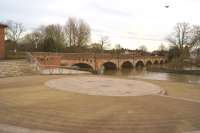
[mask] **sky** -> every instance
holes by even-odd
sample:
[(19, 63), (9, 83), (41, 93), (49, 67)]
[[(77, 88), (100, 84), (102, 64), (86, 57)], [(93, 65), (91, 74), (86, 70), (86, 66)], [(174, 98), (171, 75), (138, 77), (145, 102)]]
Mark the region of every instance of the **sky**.
[[(90, 25), (92, 32), (91, 42), (98, 42), (102, 36), (108, 36), (110, 44), (113, 48), (116, 44), (120, 44), (123, 48), (136, 49), (142, 45), (146, 45), (149, 51), (158, 49), (159, 45), (162, 44), (168, 46), (168, 42), (166, 41), (166, 37), (173, 32), (174, 26), (179, 22), (187, 22), (191, 24), (200, 24), (200, 19), (199, 15), (200, 9), (200, 0), (0, 0), (0, 22), (4, 22), (8, 20), (12, 20), (23, 23), (27, 31), (31, 31), (35, 29), (40, 25), (57, 24), (64, 25), (69, 17), (74, 17), (83, 19)], [(170, 6), (169, 8), (165, 8), (166, 4)]]

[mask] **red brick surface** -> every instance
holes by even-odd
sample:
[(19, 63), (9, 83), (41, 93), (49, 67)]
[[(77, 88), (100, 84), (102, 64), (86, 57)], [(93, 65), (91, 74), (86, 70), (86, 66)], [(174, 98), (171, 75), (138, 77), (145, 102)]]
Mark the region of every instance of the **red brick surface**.
[(5, 36), (5, 30), (4, 32), (5, 27), (1, 27), (0, 25), (0, 59), (4, 59), (5, 57), (5, 46), (4, 42)]
[(47, 56), (45, 57), (35, 57), (40, 64), (43, 68), (55, 68), (60, 66), (61, 61), (61, 57), (59, 56)]

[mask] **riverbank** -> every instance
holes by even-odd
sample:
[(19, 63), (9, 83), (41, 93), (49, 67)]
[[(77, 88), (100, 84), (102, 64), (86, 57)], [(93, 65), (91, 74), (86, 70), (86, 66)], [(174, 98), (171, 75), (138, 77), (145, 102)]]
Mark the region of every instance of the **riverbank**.
[(182, 98), (186, 98), (194, 100), (200, 100), (200, 85), (198, 84), (193, 84), (177, 82), (167, 81), (150, 80), (142, 80), (144, 81), (155, 84), (161, 87), (166, 91), (166, 95), (176, 97)]
[(158, 72), (167, 73), (182, 74), (196, 75), (200, 75), (200, 70), (177, 70), (173, 69), (161, 68), (148, 68), (148, 71), (151, 72)]

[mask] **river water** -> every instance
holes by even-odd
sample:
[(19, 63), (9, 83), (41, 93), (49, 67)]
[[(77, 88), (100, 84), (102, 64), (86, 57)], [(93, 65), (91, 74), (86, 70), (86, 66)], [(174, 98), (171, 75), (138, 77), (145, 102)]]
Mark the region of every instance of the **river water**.
[(158, 80), (165, 80), (170, 81), (181, 82), (195, 84), (200, 84), (200, 76), (198, 75), (194, 75), (178, 74), (167, 73), (153, 72), (149, 72), (144, 69), (140, 70), (132, 69), (127, 69), (125, 70), (117, 71), (109, 70), (105, 70), (103, 73), (103, 75), (109, 75), (116, 76), (120, 77), (123, 76), (127, 77), (131, 79), (141, 79)]

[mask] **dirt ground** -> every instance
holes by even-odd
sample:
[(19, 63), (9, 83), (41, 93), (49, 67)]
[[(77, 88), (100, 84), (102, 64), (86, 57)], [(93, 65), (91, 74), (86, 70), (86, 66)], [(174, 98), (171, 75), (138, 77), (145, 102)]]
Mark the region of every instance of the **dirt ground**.
[[(26, 77), (4, 78), (0, 79), (0, 124), (12, 125), (32, 129), (63, 132), (64, 133), (138, 133), (178, 133), (190, 131), (200, 130), (200, 103), (169, 98), (155, 95), (131, 97), (119, 97), (97, 96), (91, 96), (70, 92), (50, 89), (43, 84), (50, 79), (56, 79), (64, 76), (32, 76), (30, 77)], [(168, 95), (180, 97), (184, 97), (193, 99), (200, 99), (200, 90), (198, 85), (187, 84), (163, 81), (147, 81), (159, 85), (168, 91)]]

